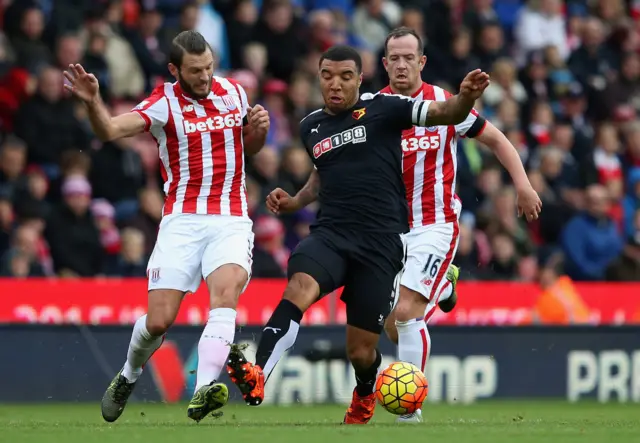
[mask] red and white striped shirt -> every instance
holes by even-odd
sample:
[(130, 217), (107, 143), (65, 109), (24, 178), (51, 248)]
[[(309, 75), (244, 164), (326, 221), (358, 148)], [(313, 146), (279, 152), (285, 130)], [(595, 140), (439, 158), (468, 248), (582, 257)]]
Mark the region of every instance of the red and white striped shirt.
[[(414, 127), (403, 132), (402, 138), (403, 160), (403, 173), (409, 210), (409, 220), (410, 228), (414, 228), (439, 223), (453, 222), (457, 219), (455, 187), (457, 166), (457, 136), (475, 137), (483, 131), (486, 122), (474, 109), (463, 122), (455, 126)], [(412, 98), (419, 100), (444, 101), (452, 95), (439, 87), (424, 83)], [(393, 93), (389, 85), (381, 93)]]
[(163, 215), (186, 213), (195, 214), (212, 214), (248, 217), (248, 211), (245, 187), (244, 149), (242, 133), (244, 120), (248, 109), (247, 97), (243, 88), (234, 80), (213, 76), (212, 90), (207, 98), (196, 100), (185, 95), (178, 83), (166, 83), (157, 87), (151, 94), (134, 109), (146, 122), (145, 131), (150, 132), (157, 142), (164, 184), (165, 200)]

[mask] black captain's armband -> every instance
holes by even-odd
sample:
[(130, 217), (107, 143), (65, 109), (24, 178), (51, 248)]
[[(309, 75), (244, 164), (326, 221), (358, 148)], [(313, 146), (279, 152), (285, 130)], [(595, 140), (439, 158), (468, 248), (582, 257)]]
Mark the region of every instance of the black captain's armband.
[(474, 138), (478, 136), (482, 133), (486, 126), (487, 122), (485, 118), (479, 115), (478, 115), (475, 121), (471, 127), (467, 131), (464, 135), (467, 138)]

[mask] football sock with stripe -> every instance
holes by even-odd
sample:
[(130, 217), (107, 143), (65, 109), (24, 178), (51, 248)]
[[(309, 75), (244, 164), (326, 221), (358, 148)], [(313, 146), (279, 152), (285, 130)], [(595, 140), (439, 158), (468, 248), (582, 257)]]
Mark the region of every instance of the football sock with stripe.
[(422, 318), (402, 322), (396, 321), (396, 325), (398, 333), (398, 357), (399, 361), (407, 362), (413, 364), (424, 373), (427, 361), (430, 355), (431, 345), (430, 335), (425, 322)]
[(287, 350), (293, 346), (297, 337), (298, 332), (303, 313), (296, 305), (289, 301), (282, 299), (278, 305), (263, 330), (256, 354), (256, 364), (260, 366), (263, 370), (264, 376), (266, 381), (278, 362)]

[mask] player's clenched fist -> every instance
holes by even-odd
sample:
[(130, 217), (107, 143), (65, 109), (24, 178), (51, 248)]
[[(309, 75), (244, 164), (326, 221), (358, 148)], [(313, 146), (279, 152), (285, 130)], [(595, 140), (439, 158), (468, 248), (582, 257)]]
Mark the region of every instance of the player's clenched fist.
[(270, 120), (268, 112), (260, 105), (256, 105), (248, 109), (248, 121), (254, 131), (259, 134), (265, 135), (268, 133), (270, 126)]
[(477, 69), (467, 74), (467, 75), (462, 82), (460, 88), (460, 95), (464, 96), (474, 101), (481, 97), (481, 96), (490, 83), (490, 78), (488, 74), (479, 69)]
[(67, 71), (66, 69), (63, 74), (68, 82), (64, 84), (65, 89), (69, 91), (81, 100), (86, 102), (90, 102), (98, 96), (99, 86), (97, 78), (92, 74), (86, 72), (81, 64), (70, 64)]
[(295, 212), (299, 209), (299, 206), (296, 199), (288, 194), (287, 192), (280, 188), (276, 188), (267, 196), (266, 201), (266, 205), (269, 211), (275, 214)]

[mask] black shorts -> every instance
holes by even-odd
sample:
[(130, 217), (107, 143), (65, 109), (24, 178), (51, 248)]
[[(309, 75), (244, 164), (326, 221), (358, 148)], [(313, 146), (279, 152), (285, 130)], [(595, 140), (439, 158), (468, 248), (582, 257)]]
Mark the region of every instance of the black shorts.
[(385, 320), (397, 302), (400, 281), (406, 257), (406, 246), (400, 234), (359, 233), (345, 232), (335, 229), (317, 228), (299, 244), (290, 257), (288, 265), (288, 279), (297, 273), (307, 274), (314, 278), (320, 287), (321, 297), (339, 288), (344, 286), (341, 298), (346, 303), (347, 324), (378, 334), (382, 331)]

